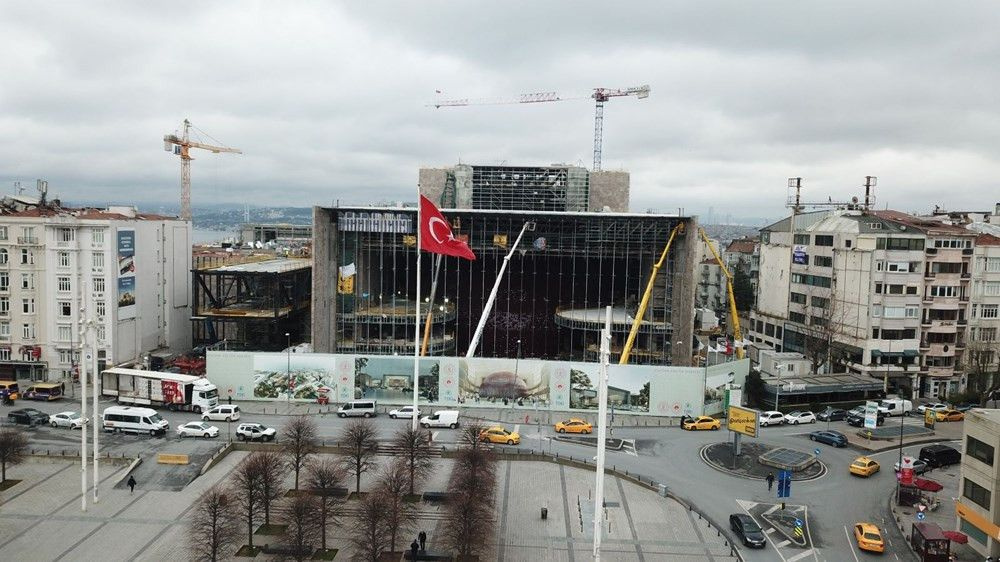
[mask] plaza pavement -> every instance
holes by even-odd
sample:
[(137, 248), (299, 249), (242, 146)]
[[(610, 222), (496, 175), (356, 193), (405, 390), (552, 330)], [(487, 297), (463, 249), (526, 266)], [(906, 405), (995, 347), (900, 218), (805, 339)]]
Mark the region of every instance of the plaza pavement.
[[(0, 547), (5, 559), (26, 561), (71, 560), (188, 560), (186, 519), (191, 507), (202, 492), (228, 477), (246, 452), (232, 452), (216, 466), (181, 491), (145, 490), (141, 480), (132, 496), (122, 482), (112, 488), (125, 474), (125, 467), (103, 467), (100, 502), (81, 513), (79, 465), (66, 462), (33, 459), (8, 469), (8, 476), (23, 481), (0, 494)], [(594, 486), (595, 472), (545, 461), (510, 460), (499, 462), (495, 526), (497, 539), (483, 554), (480, 560), (515, 561), (581, 561), (591, 558), (591, 522), (581, 520), (581, 504), (586, 504)], [(637, 561), (668, 560), (681, 562), (735, 560), (723, 536), (678, 502), (613, 475), (605, 475), (607, 513), (601, 558), (608, 560)], [(423, 529), (429, 534), (428, 549), (433, 550), (443, 524), (443, 507), (422, 502), (413, 535)], [(444, 491), (451, 468), (450, 459), (438, 459), (439, 466), (423, 489), (429, 491)], [(331, 529), (330, 546), (342, 549), (336, 560), (349, 560), (351, 552), (344, 526)], [(396, 550), (403, 550), (413, 537), (401, 536)], [(372, 485), (373, 473), (362, 477), (362, 490)], [(275, 542), (276, 538), (257, 536), (255, 543)], [(541, 506), (548, 507), (548, 519), (540, 519)], [(255, 559), (266, 560), (270, 557), (261, 555)]]

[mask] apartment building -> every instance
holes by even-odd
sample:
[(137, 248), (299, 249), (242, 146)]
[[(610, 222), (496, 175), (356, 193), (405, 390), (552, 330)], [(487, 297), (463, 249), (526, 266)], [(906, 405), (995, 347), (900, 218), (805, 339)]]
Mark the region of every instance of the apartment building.
[(796, 214), (761, 230), (760, 271), (761, 282), (750, 324), (750, 339), (779, 351), (804, 353), (819, 373), (842, 369), (883, 379), (885, 390), (911, 396), (939, 397), (964, 385), (963, 357), (971, 265), (975, 234), (962, 228), (891, 211), (867, 212), (861, 209), (839, 209)]
[(721, 268), (714, 258), (704, 259), (698, 266), (696, 297), (696, 306), (709, 309), (721, 316), (728, 310), (728, 302), (726, 278)]
[(96, 319), (97, 358), (100, 366), (139, 358), (143, 353), (158, 349), (184, 350), (191, 346), (190, 311), (191, 223), (169, 217), (139, 213), (132, 207), (84, 208), (63, 208), (58, 201), (46, 202), (44, 196), (39, 199), (22, 195), (5, 197), (0, 202), (0, 378), (38, 380), (71, 380), (78, 366), (81, 309), (87, 309), (86, 317)]
[(1000, 509), (997, 501), (1000, 496), (1000, 462), (995, 455), (1000, 445), (1000, 409), (974, 409), (966, 413), (964, 425), (964, 449), (961, 462), (960, 497), (956, 499), (956, 528), (970, 537), (969, 545), (983, 556), (997, 556), (1000, 552)]
[[(968, 342), (966, 363), (970, 379), (970, 387), (978, 389), (992, 388), (1000, 382), (996, 376), (1000, 371), (1000, 237), (987, 234), (980, 234), (975, 239), (972, 291), (970, 305)], [(981, 377), (973, 382), (971, 377)]]
[(745, 238), (733, 239), (722, 254), (723, 260), (731, 273), (735, 274), (737, 270), (743, 271), (749, 278), (754, 294), (756, 294), (759, 280), (759, 241), (755, 238)]

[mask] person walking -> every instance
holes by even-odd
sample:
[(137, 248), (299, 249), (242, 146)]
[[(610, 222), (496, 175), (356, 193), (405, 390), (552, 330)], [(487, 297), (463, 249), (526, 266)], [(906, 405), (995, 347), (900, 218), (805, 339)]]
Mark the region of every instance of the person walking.
[(411, 544), (410, 546), (411, 552), (411, 560), (416, 560), (419, 547), (418, 541), (414, 540)]
[(426, 545), (427, 535), (425, 531), (421, 531), (418, 536), (419, 543), (419, 547), (421, 551), (426, 551)]
[(772, 471), (767, 474), (766, 479), (768, 489), (769, 493), (772, 489), (775, 478)]
[(130, 490), (130, 495), (134, 493), (134, 489), (137, 483), (133, 475), (130, 475), (129, 480), (128, 478), (127, 484)]

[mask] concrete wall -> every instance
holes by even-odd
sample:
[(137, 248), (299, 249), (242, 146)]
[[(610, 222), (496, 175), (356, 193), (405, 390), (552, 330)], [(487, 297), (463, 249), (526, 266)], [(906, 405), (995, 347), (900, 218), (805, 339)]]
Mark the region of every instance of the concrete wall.
[(789, 246), (762, 244), (760, 248), (760, 281), (758, 286), (757, 305), (757, 311), (766, 315), (779, 318), (787, 318), (788, 305), (790, 262), (791, 258)]
[(334, 326), (336, 279), (336, 267), (334, 263), (334, 240), (336, 229), (332, 222), (332, 211), (320, 207), (313, 207), (313, 249), (311, 342), (316, 353), (332, 352), (334, 348)]
[(419, 192), (435, 204), (440, 206), (440, 201), (446, 185), (447, 177), (447, 170), (443, 168), (420, 168), (418, 174), (418, 184)]
[(630, 176), (628, 172), (620, 171), (600, 171), (590, 173), (589, 186), (589, 203), (588, 210), (598, 212), (603, 210), (606, 205), (613, 212), (629, 212), (630, 196)]
[[(673, 366), (688, 366), (692, 364), (694, 327), (694, 315), (697, 278), (698, 236), (697, 231), (698, 227), (697, 218), (691, 217), (685, 226), (685, 236), (676, 238), (674, 243), (679, 245), (676, 250), (674, 271), (672, 276), (673, 282), (672, 322), (674, 329), (674, 339), (671, 358)], [(678, 346), (675, 342), (682, 342)]]

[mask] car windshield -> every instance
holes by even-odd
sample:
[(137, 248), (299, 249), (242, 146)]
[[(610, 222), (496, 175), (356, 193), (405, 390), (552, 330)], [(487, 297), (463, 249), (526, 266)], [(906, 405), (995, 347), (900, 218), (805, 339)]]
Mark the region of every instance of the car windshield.
[(863, 535), (864, 538), (868, 540), (876, 541), (880, 541), (881, 539), (880, 535), (876, 533), (870, 532), (865, 532)]
[(149, 417), (149, 420), (153, 423), (158, 423), (164, 420), (163, 419), (159, 414), (154, 414)]
[(76, 419), (80, 418), (80, 414), (76, 413), (70, 413), (65, 415), (70, 419)]
[(209, 399), (215, 398), (218, 396), (218, 392), (216, 388), (212, 390), (205, 392), (202, 393), (202, 394), (204, 398)]

